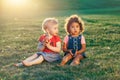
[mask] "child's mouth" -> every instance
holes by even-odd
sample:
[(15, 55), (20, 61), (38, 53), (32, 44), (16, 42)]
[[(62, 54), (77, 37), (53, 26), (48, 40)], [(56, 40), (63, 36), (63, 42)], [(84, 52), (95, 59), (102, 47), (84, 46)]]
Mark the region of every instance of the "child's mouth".
[(77, 33), (77, 31), (74, 32)]
[(55, 35), (59, 34), (57, 33), (53, 34)]

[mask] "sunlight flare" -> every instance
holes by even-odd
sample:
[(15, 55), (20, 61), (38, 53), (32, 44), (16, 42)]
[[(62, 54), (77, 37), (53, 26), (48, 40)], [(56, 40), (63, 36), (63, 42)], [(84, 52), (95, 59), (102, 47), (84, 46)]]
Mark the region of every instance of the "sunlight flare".
[(13, 7), (22, 6), (26, 4), (26, 0), (4, 0), (4, 4), (5, 3), (8, 5), (15, 6)]

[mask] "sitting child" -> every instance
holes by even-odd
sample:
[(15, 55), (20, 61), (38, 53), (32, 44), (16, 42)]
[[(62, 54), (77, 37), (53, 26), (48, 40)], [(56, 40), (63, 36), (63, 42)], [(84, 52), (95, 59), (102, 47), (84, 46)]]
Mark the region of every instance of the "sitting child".
[(48, 18), (44, 20), (42, 24), (42, 28), (45, 33), (46, 34), (41, 35), (39, 39), (38, 50), (38, 52), (24, 60), (20, 63), (15, 64), (15, 66), (19, 66), (18, 67), (23, 65), (26, 66), (30, 66), (42, 63), (45, 59), (46, 61), (51, 62), (56, 61), (60, 59), (60, 57), (59, 53), (61, 49), (61, 41), (59, 36), (58, 35), (58, 21), (54, 18)]
[(62, 60), (60, 64), (62, 66), (64, 66), (69, 60), (73, 58), (73, 60), (70, 65), (72, 65), (72, 66), (80, 64), (80, 60), (86, 57), (84, 51), (85, 53), (86, 48), (86, 44), (84, 36), (83, 37), (82, 33), (84, 30), (84, 24), (82, 20), (81, 21), (81, 17), (80, 19), (77, 15), (73, 15), (71, 16), (67, 19), (66, 20), (65, 29), (68, 34), (64, 39), (63, 44), (63, 50), (65, 53), (65, 55)]

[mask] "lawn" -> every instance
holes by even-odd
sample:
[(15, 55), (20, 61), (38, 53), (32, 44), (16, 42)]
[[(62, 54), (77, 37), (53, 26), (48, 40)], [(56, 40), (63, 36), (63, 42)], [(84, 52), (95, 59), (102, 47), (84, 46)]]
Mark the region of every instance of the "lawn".
[[(120, 52), (120, 16), (118, 15), (108, 15), (96, 14), (92, 15), (92, 14), (87, 15), (83, 14), (79, 14), (77, 15), (81, 16), (85, 23), (85, 30), (84, 35), (86, 39), (87, 45), (87, 51), (86, 49), (87, 58), (83, 60), (82, 61), (80, 65), (76, 66), (69, 66), (69, 64), (68, 64), (63, 67), (60, 67), (56, 65), (60, 63), (59, 62), (51, 63), (45, 62), (41, 64), (29, 67), (22, 67), (18, 68), (13, 66), (13, 64), (21, 61), (27, 57), (37, 52), (37, 48), (38, 40), (39, 36), (44, 33), (41, 29), (41, 25), (42, 21), (47, 17), (29, 18), (16, 18), (12, 19), (8, 18), (4, 19), (1, 19), (0, 24), (0, 80), (120, 80)], [(56, 16), (56, 17), (59, 21), (59, 34), (62, 40), (65, 35), (66, 35), (63, 25), (64, 27), (64, 19), (70, 15), (66, 15), (68, 16)], [(61, 56), (63, 56), (63, 52), (61, 50)]]

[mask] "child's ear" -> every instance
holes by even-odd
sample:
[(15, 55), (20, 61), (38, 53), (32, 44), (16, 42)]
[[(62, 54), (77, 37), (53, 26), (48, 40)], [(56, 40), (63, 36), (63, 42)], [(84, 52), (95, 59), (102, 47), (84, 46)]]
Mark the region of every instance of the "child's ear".
[(46, 27), (45, 29), (46, 33), (48, 30)]
[(45, 31), (47, 32), (45, 33), (49, 33), (49, 31), (47, 27)]
[(49, 37), (50, 35), (49, 29), (46, 29), (47, 36)]

